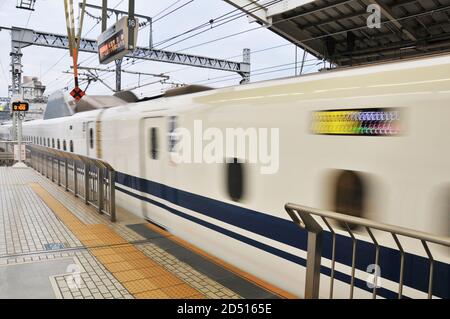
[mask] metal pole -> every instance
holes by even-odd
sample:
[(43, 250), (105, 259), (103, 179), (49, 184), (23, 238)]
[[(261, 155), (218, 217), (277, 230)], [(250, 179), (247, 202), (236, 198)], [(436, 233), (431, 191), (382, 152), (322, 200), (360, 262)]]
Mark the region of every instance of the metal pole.
[(19, 165), (23, 164), (22, 163), (22, 118), (21, 114), (19, 114), (17, 115), (18, 119), (18, 137), (19, 161)]
[(89, 165), (88, 163), (84, 163), (84, 178), (85, 196), (85, 204), (88, 205), (89, 203)]
[(107, 18), (108, 20), (107, 11), (108, 1), (106, 0), (102, 0), (102, 32), (105, 32), (107, 28)]
[(250, 49), (246, 48), (244, 49), (243, 50), (243, 60), (245, 71), (244, 69), (242, 73), (239, 74), (244, 78), (240, 81), (240, 84), (245, 84), (250, 82), (250, 74), (251, 68), (250, 70), (251, 57), (251, 53)]
[(54, 179), (54, 158), (52, 158), (51, 163), (51, 178), (52, 182), (56, 181)]
[(57, 170), (58, 182), (58, 186), (61, 186), (61, 179), (60, 164), (60, 160), (58, 157), (57, 162)]
[(109, 169), (109, 190), (110, 208), (111, 222), (115, 222), (116, 220), (116, 215), (115, 196), (115, 171)]
[(74, 196), (77, 197), (78, 191), (78, 186), (77, 165), (76, 161), (73, 161), (74, 178)]
[(104, 197), (103, 188), (104, 188), (103, 179), (103, 170), (99, 165), (97, 168), (97, 175), (98, 181), (97, 179), (98, 189), (97, 188), (98, 196), (98, 210), (100, 214), (102, 214)]
[(323, 229), (310, 214), (301, 210), (293, 209), (287, 205), (285, 205), (285, 209), (295, 224), (296, 224), (301, 228), (308, 231), (307, 256), (306, 272), (305, 291), (305, 299), (319, 299), (320, 277), (321, 260), (323, 239)]
[(13, 118), (12, 116), (13, 124), (13, 141), (17, 141), (17, 112), (13, 112)]
[(149, 20), (148, 18), (149, 28), (149, 49), (152, 49), (153, 47), (153, 23), (151, 17)]
[(136, 28), (135, 11), (135, 0), (129, 0), (128, 25), (129, 29), (128, 36), (129, 36), (128, 41), (128, 47), (130, 50), (134, 50), (135, 26)]
[(67, 191), (69, 190), (68, 171), (68, 160), (66, 157), (65, 162), (65, 190)]
[(302, 75), (304, 67), (305, 60), (306, 56), (306, 51), (304, 50), (302, 61), (300, 72), (300, 75)]
[(122, 64), (123, 59), (117, 59), (119, 60), (115, 60), (116, 68), (116, 92), (120, 92), (121, 90), (121, 82)]
[(321, 262), (321, 258), (323, 239), (322, 232), (317, 232), (308, 231), (307, 257), (306, 273), (305, 294), (305, 299), (319, 299), (320, 270)]
[(45, 175), (49, 180), (49, 160), (51, 157), (47, 154), (45, 158), (46, 158), (45, 167)]

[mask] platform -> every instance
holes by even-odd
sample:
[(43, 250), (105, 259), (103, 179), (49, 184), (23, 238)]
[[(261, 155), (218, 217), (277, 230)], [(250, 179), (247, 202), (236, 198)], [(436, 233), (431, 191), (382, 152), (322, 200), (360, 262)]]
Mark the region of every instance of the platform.
[(81, 299), (107, 299), (117, 298), (126, 299), (141, 298), (186, 299), (289, 298), (293, 296), (226, 264), (159, 228), (125, 211), (118, 209), (116, 223), (110, 222), (107, 216), (101, 215), (92, 207), (30, 168), (22, 169), (0, 167), (0, 298)]

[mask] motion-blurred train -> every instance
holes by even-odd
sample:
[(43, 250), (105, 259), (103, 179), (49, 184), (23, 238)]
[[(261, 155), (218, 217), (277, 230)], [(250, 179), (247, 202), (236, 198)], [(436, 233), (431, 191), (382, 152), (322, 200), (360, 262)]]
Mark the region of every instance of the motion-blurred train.
[[(65, 116), (54, 118), (63, 106), (53, 101), (47, 109), (47, 119), (25, 122), (23, 130), (26, 142), (103, 159), (117, 170), (117, 204), (154, 223), (213, 255), (245, 271), (303, 298), (306, 251), (306, 233), (292, 222), (284, 209), (286, 203), (291, 202), (306, 206), (340, 212), (449, 237), (450, 227), (450, 56), (437, 56), (422, 59), (321, 72), (304, 76), (210, 90), (194, 86), (194, 92), (170, 91), (165, 95), (139, 100), (126, 97), (85, 98), (85, 104), (73, 105), (63, 112)], [(226, 129), (268, 129), (267, 141), (278, 131), (279, 142), (268, 146), (276, 153), (279, 163), (271, 174), (262, 174), (268, 163), (249, 161), (250, 151), (238, 153), (230, 147), (223, 152), (224, 161), (208, 163), (201, 161), (186, 162), (173, 160), (178, 144), (185, 141), (176, 134), (178, 127), (194, 133), (199, 120), (204, 131), (210, 127), (226, 136)], [(428, 272), (426, 254), (419, 242), (411, 243), (405, 240), (406, 264), (409, 268), (404, 277), (403, 297), (426, 297)], [(384, 298), (396, 298), (399, 284), (399, 253), (390, 235), (381, 238), (380, 266), (382, 282), (377, 294)], [(366, 233), (356, 229), (358, 241), (356, 264), (355, 298), (371, 297), (372, 290), (367, 283), (369, 264), (373, 262), (374, 247)], [(336, 255), (335, 297), (348, 297), (351, 266), (351, 241), (346, 230), (339, 230)], [(449, 250), (436, 249), (433, 296), (449, 299)], [(325, 236), (320, 297), (328, 297), (330, 266), (330, 236)], [(11, 125), (2, 125), (0, 129), (1, 139), (11, 139)], [(249, 132), (247, 141), (253, 138)]]

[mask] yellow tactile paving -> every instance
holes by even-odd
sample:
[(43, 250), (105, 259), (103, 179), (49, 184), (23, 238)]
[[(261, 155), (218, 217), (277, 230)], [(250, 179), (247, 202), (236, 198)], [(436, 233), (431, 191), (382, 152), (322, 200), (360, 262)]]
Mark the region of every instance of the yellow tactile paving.
[(115, 263), (104, 265), (108, 271), (109, 270), (112, 273), (122, 272), (124, 271), (136, 269), (135, 266), (132, 265), (127, 262), (122, 262), (118, 263)]
[[(180, 298), (183, 299), (205, 299), (205, 296), (201, 294), (197, 294), (197, 295), (190, 296), (187, 298)], [(175, 299), (174, 297), (173, 299)]]
[(127, 261), (120, 256), (116, 254), (111, 254), (113, 255), (97, 256), (96, 256), (99, 261), (104, 264), (116, 263), (118, 262)]
[(156, 287), (157, 288), (163, 288), (170, 287), (176, 285), (182, 284), (184, 282), (177, 278), (172, 275), (163, 275), (161, 276), (149, 278), (146, 280), (151, 280), (151, 281)]
[(142, 273), (138, 270), (132, 269), (134, 270), (123, 271), (125, 272), (117, 272), (115, 273), (115, 277), (121, 282), (135, 281), (137, 280), (144, 279), (146, 278), (143, 273)]
[(149, 291), (137, 294), (134, 296), (138, 299), (169, 299), (170, 297), (166, 294), (160, 290), (152, 290), (154, 291)]
[(191, 296), (198, 295), (198, 291), (185, 284), (182, 284), (178, 285), (165, 288), (160, 289), (171, 298), (174, 299), (187, 298)]
[(136, 260), (143, 259), (147, 258), (146, 255), (139, 251), (139, 252), (120, 253), (117, 253), (128, 261), (129, 260)]
[(191, 287), (149, 258), (106, 225), (102, 224), (90, 225), (85, 225), (63, 205), (38, 184), (33, 183), (29, 185), (44, 201), (47, 205), (55, 214), (89, 250), (92, 255), (108, 269), (127, 289), (134, 297), (142, 299), (162, 299), (173, 298), (194, 299), (205, 298), (200, 292)]
[(137, 249), (134, 246), (130, 245), (124, 245), (122, 246), (112, 247), (112, 250), (116, 253), (129, 253), (136, 252)]
[(143, 274), (144, 278), (148, 278), (161, 276), (165, 274), (164, 269), (163, 269), (160, 267), (156, 266), (154, 267), (139, 269), (139, 273), (140, 272)]
[(91, 251), (92, 254), (97, 257), (100, 256), (104, 256), (113, 254), (117, 253), (111, 248), (93, 248)]
[(157, 266), (157, 264), (146, 257), (146, 259), (131, 260), (127, 261), (129, 264), (133, 265), (136, 269), (147, 268), (155, 266)]
[(139, 280), (128, 282), (124, 282), (122, 283), (127, 289), (129, 291), (133, 294), (135, 294), (153, 290), (157, 289), (157, 287), (151, 279), (141, 279), (143, 280)]

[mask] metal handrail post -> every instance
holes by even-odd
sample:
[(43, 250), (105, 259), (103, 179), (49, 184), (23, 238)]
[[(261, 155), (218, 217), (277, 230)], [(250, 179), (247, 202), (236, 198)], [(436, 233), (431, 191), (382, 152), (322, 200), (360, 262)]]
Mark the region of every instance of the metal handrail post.
[(44, 154), (44, 176), (48, 178), (48, 155), (46, 154)]
[(104, 195), (103, 190), (104, 186), (103, 177), (103, 171), (102, 167), (98, 166), (97, 167), (97, 176), (98, 182), (97, 180), (98, 188), (97, 190), (98, 194), (98, 210), (100, 214), (103, 214), (103, 207)]
[(305, 299), (319, 299), (320, 275), (321, 260), (323, 244), (323, 228), (315, 220), (311, 215), (300, 210), (294, 210), (286, 206), (285, 207), (286, 210), (295, 224), (297, 224), (300, 228), (304, 229), (308, 232), (307, 251), (306, 277), (305, 286)]
[(66, 158), (64, 162), (65, 162), (65, 190), (68, 191), (69, 191), (69, 187), (68, 170), (68, 159)]
[(110, 169), (108, 169), (109, 174), (109, 200), (110, 208), (111, 222), (116, 222), (116, 214), (115, 195), (115, 171)]
[(78, 190), (78, 184), (77, 167), (77, 163), (74, 159), (73, 163), (74, 179), (74, 196), (77, 197), (79, 196), (77, 194)]
[(58, 186), (61, 186), (61, 179), (60, 164), (60, 160), (58, 157), (57, 162), (57, 170), (58, 182)]
[(53, 183), (54, 181), (54, 158), (52, 158), (51, 165), (51, 179)]
[(85, 197), (85, 204), (88, 205), (89, 203), (89, 169), (89, 165), (86, 161), (84, 164), (84, 177)]

